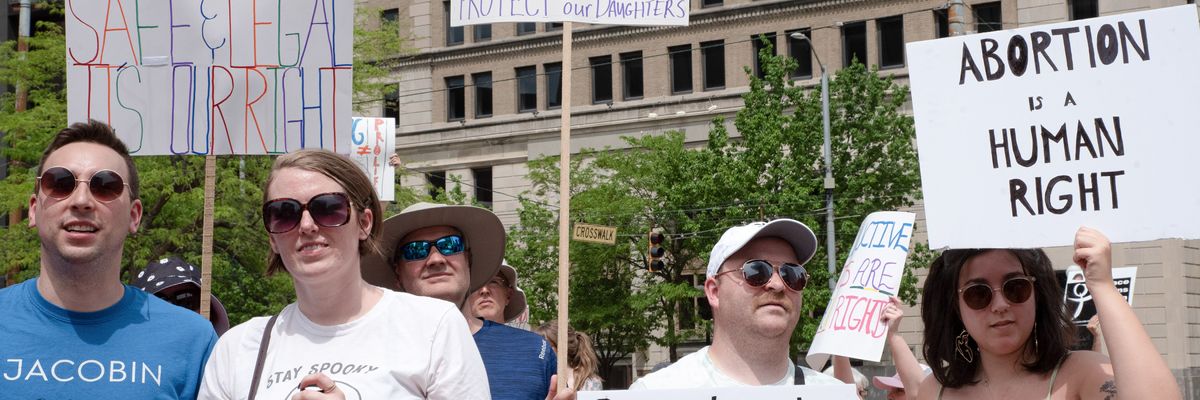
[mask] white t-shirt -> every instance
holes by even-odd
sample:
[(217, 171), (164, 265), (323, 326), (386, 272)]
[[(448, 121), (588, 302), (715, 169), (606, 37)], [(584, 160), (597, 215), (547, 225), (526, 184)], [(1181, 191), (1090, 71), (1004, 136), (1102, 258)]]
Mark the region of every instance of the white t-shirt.
[[(375, 399), (490, 399), (488, 381), (482, 360), (462, 314), (450, 302), (380, 289), (384, 292), (381, 300), (360, 319), (334, 327), (318, 325), (303, 315), (295, 302), (284, 308), (274, 326), (258, 388), (257, 400), (290, 400), (302, 378), (320, 371), (332, 378), (348, 400)], [(257, 317), (233, 328), (220, 338), (208, 361), (199, 393), (199, 399), (247, 399), (262, 335), (269, 317)]]
[[(713, 364), (708, 352), (710, 346), (706, 346), (696, 352), (683, 357), (673, 364), (658, 371), (643, 376), (631, 385), (630, 390), (643, 389), (672, 389), (753, 386), (736, 380), (723, 373)], [(805, 376), (805, 385), (843, 384), (843, 382), (808, 368), (800, 367)], [(795, 366), (789, 362), (788, 370), (783, 379), (769, 385), (776, 386), (794, 385)]]

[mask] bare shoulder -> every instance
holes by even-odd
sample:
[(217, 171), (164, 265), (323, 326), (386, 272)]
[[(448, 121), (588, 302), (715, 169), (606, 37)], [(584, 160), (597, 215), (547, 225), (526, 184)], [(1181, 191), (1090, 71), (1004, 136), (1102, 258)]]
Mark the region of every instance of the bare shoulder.
[(919, 388), (917, 395), (918, 400), (933, 400), (937, 399), (938, 392), (941, 390), (941, 385), (933, 375), (929, 374), (923, 379)]
[(1085, 399), (1114, 399), (1116, 395), (1116, 387), (1110, 359), (1101, 353), (1090, 351), (1073, 351), (1063, 363), (1055, 387), (1061, 387), (1065, 385), (1078, 391), (1078, 398)]

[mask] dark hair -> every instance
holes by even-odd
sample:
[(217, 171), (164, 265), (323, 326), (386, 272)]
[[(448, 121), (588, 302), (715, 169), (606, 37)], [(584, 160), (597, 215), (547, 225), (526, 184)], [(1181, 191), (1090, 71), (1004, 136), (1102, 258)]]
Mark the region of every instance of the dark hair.
[[(360, 214), (366, 209), (371, 209), (373, 214), (373, 223), (367, 239), (359, 241), (359, 253), (361, 257), (369, 252), (379, 254), (379, 243), (382, 227), (382, 208), (371, 181), (362, 170), (345, 156), (322, 149), (304, 149), (278, 157), (274, 162), (263, 191), (263, 204), (270, 199), (269, 187), (279, 171), (286, 168), (295, 168), (319, 173), (337, 182), (347, 194), (355, 210)], [(271, 275), (280, 271), (286, 271), (281, 258), (274, 250), (269, 250), (267, 274)]]
[[(45, 166), (45, 162), (53, 152), (69, 144), (80, 142), (94, 143), (110, 148), (124, 159), (128, 171), (127, 182), (129, 186), (130, 201), (140, 199), (139, 182), (137, 170), (125, 145), (116, 135), (115, 131), (107, 124), (94, 120), (90, 120), (86, 122), (77, 122), (58, 132), (45, 149), (39, 161), (36, 176), (40, 176)], [(35, 186), (35, 195), (37, 190)]]
[[(1035, 329), (1031, 336), (1037, 345), (1028, 342), (1025, 349), (1028, 362), (1023, 365), (1028, 371), (1041, 374), (1051, 372), (1067, 354), (1074, 339), (1074, 327), (1064, 308), (1062, 287), (1058, 284), (1048, 257), (1042, 249), (968, 249), (945, 251), (932, 262), (922, 293), (921, 314), (924, 330), (924, 355), (937, 381), (944, 387), (955, 388), (977, 383), (975, 379), (980, 362), (969, 363), (956, 354), (956, 338), (964, 329), (958, 298), (958, 280), (962, 268), (971, 258), (990, 251), (1007, 251), (1017, 258), (1025, 274), (1034, 277)], [(977, 353), (977, 346), (972, 339), (969, 346)]]

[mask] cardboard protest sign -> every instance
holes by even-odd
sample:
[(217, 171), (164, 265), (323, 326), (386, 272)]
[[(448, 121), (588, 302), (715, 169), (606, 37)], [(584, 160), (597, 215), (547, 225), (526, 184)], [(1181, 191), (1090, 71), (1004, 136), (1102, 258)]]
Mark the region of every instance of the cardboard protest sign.
[[(1085, 283), (1083, 271), (1076, 265), (1073, 264), (1066, 269), (1066, 281), (1064, 291), (1065, 306), (1076, 325), (1085, 325), (1097, 313), (1090, 293)], [(1137, 272), (1137, 266), (1113, 268), (1112, 273), (1113, 280), (1118, 292), (1122, 294), (1130, 306), (1132, 306)]]
[(371, 180), (378, 196), (381, 201), (395, 201), (395, 168), (389, 164), (390, 157), (395, 154), (395, 120), (391, 118), (367, 118), (353, 117), (351, 133), (348, 138), (348, 143), (342, 145), (348, 150), (350, 157), (367, 175)]
[(161, 1), (113, 1), (67, 0), (65, 6), (68, 119), (73, 122), (94, 119), (111, 124), (134, 155), (202, 154), (271, 154), (316, 147), (339, 151), (349, 133), (354, 2), (327, 0), (262, 1), (252, 0), (226, 1), (181, 0)]
[(909, 247), (915, 215), (907, 212), (876, 212), (867, 216), (861, 225), (853, 246), (840, 275), (830, 301), (815, 335), (806, 358), (809, 365), (818, 368), (826, 363), (830, 355), (840, 355), (863, 360), (879, 361), (882, 354), (888, 326), (880, 321), (883, 310), (889, 303), (889, 298), (898, 294)]
[(1200, 62), (1200, 35), (1196, 7), (1190, 5), (907, 44), (929, 243), (934, 248), (1043, 247), (1069, 244), (1080, 225), (1097, 227), (1117, 242), (1200, 237), (1200, 185), (1180, 184), (1189, 171), (1194, 171), (1195, 148), (1200, 148), (1200, 74), (1195, 73)]
[(641, 0), (637, 1), (615, 0), (452, 0), (451, 5), (450, 26), (458, 26), (504, 22), (560, 22), (567, 21), (599, 24), (656, 26), (673, 25), (688, 25), (690, 11), (690, 0)]
[(691, 400), (751, 399), (768, 400), (826, 399), (835, 400), (858, 400), (855, 386), (848, 384), (833, 384), (831, 385), (768, 386), (734, 387), (682, 389), (622, 390), (596, 391), (582, 391), (577, 394), (579, 400), (662, 400), (666, 399)]

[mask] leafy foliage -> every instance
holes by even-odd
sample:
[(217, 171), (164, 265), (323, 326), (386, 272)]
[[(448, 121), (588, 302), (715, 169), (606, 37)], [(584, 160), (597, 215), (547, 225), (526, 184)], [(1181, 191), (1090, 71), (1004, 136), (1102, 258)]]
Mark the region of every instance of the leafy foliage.
[[(813, 228), (819, 238), (826, 237), (823, 151), (823, 134), (820, 89), (799, 87), (786, 76), (797, 65), (791, 58), (776, 56), (769, 46), (760, 53), (765, 77), (759, 78), (746, 69), (751, 86), (733, 123), (739, 136), (731, 135), (725, 118), (714, 118), (707, 142), (701, 147), (689, 146), (681, 132), (624, 138), (629, 150), (586, 152), (572, 158), (572, 221), (616, 226), (620, 234), (617, 246), (572, 243), (571, 324), (590, 333), (608, 330), (635, 330), (640, 335), (603, 343), (600, 347), (642, 348), (650, 342), (669, 347), (674, 362), (676, 345), (707, 339), (707, 324), (697, 324), (694, 329), (679, 329), (694, 311), (689, 304), (703, 293), (693, 286), (693, 274), (703, 276), (709, 251), (726, 228), (743, 223), (784, 217), (796, 219)], [(870, 212), (908, 207), (920, 197), (913, 120), (900, 112), (908, 96), (908, 89), (858, 63), (840, 70), (830, 83), (832, 142), (838, 260), (845, 260), (861, 220)], [(509, 259), (531, 272), (530, 301), (534, 320), (553, 318), (556, 299), (557, 211), (544, 203), (556, 201), (557, 157), (531, 161), (529, 178), (535, 186), (522, 202), (520, 225), (510, 235)], [(793, 351), (807, 347), (830, 297), (829, 273), (820, 254), (808, 266), (812, 282), (804, 292), (804, 315), (792, 339)], [(645, 234), (654, 227), (666, 232), (667, 266), (663, 271), (644, 271)], [(903, 280), (901, 297), (912, 304), (916, 297), (915, 279), (909, 270)], [(597, 280), (599, 276), (622, 278), (610, 281)], [(619, 314), (606, 314), (618, 307)]]

